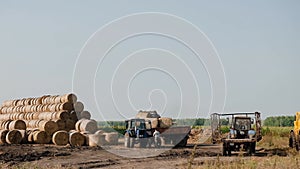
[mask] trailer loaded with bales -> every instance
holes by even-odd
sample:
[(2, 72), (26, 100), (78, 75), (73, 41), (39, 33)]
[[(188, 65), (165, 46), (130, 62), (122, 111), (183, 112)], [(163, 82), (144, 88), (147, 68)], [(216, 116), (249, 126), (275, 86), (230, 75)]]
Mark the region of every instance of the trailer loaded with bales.
[[(162, 117), (155, 111), (139, 111), (135, 118), (131, 119), (125, 121), (126, 127), (126, 131), (124, 135), (125, 137), (125, 141), (124, 143), (125, 147), (134, 147), (135, 144), (138, 144), (140, 148), (151, 147), (152, 144), (156, 147), (163, 145), (171, 144), (172, 145), (181, 147), (186, 146), (189, 135), (191, 128), (190, 126), (177, 126), (174, 122), (172, 118)], [(155, 133), (159, 133), (159, 137), (155, 137)]]

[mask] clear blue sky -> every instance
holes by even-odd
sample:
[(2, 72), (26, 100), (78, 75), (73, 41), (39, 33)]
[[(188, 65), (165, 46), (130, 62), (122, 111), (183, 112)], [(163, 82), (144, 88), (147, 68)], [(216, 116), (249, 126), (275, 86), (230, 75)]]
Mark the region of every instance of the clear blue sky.
[[(183, 2), (167, 1), (81, 1), (74, 0), (64, 1), (55, 0), (51, 1), (40, 1), (36, 0), (18, 1), (0, 1), (0, 65), (1, 77), (0, 102), (7, 99), (72, 92), (72, 77), (75, 63), (80, 50), (89, 37), (102, 26), (113, 20), (126, 15), (139, 12), (161, 12), (176, 15), (190, 21), (205, 33), (214, 45), (220, 56), (226, 74), (227, 88), (227, 99), (225, 105), (225, 111), (250, 111), (259, 110), (263, 112), (263, 117), (274, 115), (294, 115), (296, 111), (300, 111), (299, 91), (300, 77), (300, 71), (299, 67), (300, 59), (300, 1), (278, 1), (274, 0), (264, 1), (187, 1)], [(171, 97), (180, 97), (173, 92), (177, 90), (170, 77), (154, 71), (149, 75), (140, 76), (135, 84), (140, 89), (132, 94), (132, 100), (137, 107), (141, 109), (150, 108), (141, 100), (148, 99), (149, 90), (161, 87), (170, 88)], [(200, 67), (198, 73), (203, 75), (197, 77), (197, 81), (204, 83), (199, 92), (203, 94), (202, 105), (208, 105), (209, 95), (204, 69)], [(90, 110), (95, 117), (100, 119), (99, 113), (95, 107), (88, 105), (90, 100), (79, 95), (80, 100), (87, 104), (86, 109)], [(147, 47), (147, 37), (143, 37), (126, 43), (137, 44), (142, 41), (143, 47)], [(167, 108), (168, 111), (177, 111), (178, 99), (168, 99), (168, 103), (173, 104), (173, 108)], [(105, 118), (118, 120), (119, 116), (113, 116), (115, 110), (106, 109), (105, 112), (110, 113)], [(162, 95), (158, 93), (154, 95), (157, 105), (161, 102)], [(166, 47), (163, 43), (164, 39), (159, 39), (155, 37), (149, 38), (162, 44), (162, 48)], [(149, 84), (147, 79), (154, 76), (153, 80), (160, 85)], [(122, 52), (118, 52), (114, 55), (122, 56)], [(111, 58), (115, 63), (121, 60)], [(110, 76), (103, 71), (103, 76)], [(207, 107), (199, 110), (205, 112)], [(98, 83), (101, 83), (100, 73)], [(208, 113), (204, 113), (200, 116), (206, 116)], [(198, 65), (193, 65), (193, 70)], [(187, 59), (183, 55), (182, 60)], [(153, 47), (152, 43), (148, 47)]]

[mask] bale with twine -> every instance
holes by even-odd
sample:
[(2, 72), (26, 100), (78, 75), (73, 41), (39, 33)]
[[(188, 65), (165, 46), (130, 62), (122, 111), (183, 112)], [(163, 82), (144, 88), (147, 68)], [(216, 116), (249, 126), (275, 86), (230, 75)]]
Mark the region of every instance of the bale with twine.
[(58, 131), (54, 133), (52, 137), (52, 142), (56, 145), (67, 145), (69, 141), (69, 136), (68, 132), (64, 131)]

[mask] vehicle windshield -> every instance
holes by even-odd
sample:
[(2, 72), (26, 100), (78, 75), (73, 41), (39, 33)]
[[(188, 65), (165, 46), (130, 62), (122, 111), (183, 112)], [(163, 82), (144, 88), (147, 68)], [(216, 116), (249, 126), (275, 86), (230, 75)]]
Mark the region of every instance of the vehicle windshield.
[(251, 120), (248, 118), (237, 118), (236, 117), (235, 122), (234, 128), (237, 130), (250, 130), (251, 126)]
[(132, 127), (136, 127), (138, 129), (145, 129), (145, 122), (143, 121), (132, 121), (131, 124)]

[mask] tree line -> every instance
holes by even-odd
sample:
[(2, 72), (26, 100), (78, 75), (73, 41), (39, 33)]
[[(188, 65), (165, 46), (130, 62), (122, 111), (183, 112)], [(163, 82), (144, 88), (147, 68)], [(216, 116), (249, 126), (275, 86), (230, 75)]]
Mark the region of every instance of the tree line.
[[(263, 122), (263, 125), (273, 127), (271, 126), (278, 127), (290, 127), (294, 125), (295, 116), (269, 116), (271, 117), (267, 117)], [(200, 126), (209, 126), (210, 124), (210, 119), (201, 118), (198, 118), (194, 119), (178, 119), (174, 120), (177, 125), (181, 125)], [(108, 127), (109, 126), (113, 127), (118, 126), (125, 126), (125, 122), (123, 121), (103, 121), (98, 123), (99, 126), (104, 126)], [(228, 120), (224, 119), (220, 119), (221, 125), (228, 125)]]

